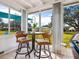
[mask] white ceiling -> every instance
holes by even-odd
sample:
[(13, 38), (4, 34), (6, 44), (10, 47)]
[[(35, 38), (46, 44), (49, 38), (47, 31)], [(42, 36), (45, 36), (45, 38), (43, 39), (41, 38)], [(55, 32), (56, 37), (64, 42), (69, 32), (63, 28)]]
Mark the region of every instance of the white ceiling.
[(47, 1), (53, 1), (51, 0), (0, 0), (0, 2), (11, 7), (17, 9), (21, 9), (19, 8), (23, 9), (27, 9), (37, 7), (41, 6), (47, 3), (49, 2)]
[[(40, 10), (52, 7), (52, 4), (54, 0), (0, 0), (0, 3), (4, 4), (8, 6), (17, 10), (19, 10), (23, 9), (28, 10), (28, 12), (32, 13), (30, 12), (40, 11)], [(63, 0), (63, 1), (67, 2), (71, 1), (69, 2), (74, 1), (79, 1), (79, 0)], [(58, 0), (58, 1), (59, 1), (60, 0)]]

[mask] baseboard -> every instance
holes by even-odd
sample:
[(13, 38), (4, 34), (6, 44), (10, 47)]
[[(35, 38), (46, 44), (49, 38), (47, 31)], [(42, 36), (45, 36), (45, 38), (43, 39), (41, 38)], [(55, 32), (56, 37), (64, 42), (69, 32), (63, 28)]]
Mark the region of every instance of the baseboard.
[(11, 52), (16, 50), (18, 48), (16, 47), (15, 47), (11, 49), (6, 51), (2, 51), (2, 54), (1, 52), (0, 56), (2, 56)]

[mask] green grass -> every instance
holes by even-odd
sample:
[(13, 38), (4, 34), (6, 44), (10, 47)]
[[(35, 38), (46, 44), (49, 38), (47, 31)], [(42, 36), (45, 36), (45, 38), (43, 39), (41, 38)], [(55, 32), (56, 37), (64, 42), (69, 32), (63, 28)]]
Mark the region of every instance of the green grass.
[(69, 43), (73, 35), (77, 33), (75, 32), (67, 32), (69, 33), (65, 32), (64, 33), (64, 37), (63, 42), (67, 44)]
[(70, 48), (70, 42), (72, 39), (70, 38), (74, 37), (72, 36), (78, 32), (64, 32), (64, 36), (63, 39), (64, 37), (63, 42), (66, 43), (66, 47), (65, 45), (66, 48)]

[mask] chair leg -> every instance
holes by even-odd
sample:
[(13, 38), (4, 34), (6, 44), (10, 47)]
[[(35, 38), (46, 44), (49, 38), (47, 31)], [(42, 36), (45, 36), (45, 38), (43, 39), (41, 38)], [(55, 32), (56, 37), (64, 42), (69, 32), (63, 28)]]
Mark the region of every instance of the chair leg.
[(51, 52), (50, 51), (49, 44), (48, 47), (50, 59), (52, 59)]
[(15, 59), (16, 59), (18, 54), (16, 54)]
[(39, 59), (40, 59), (41, 55), (41, 44), (40, 46), (39, 57)]
[[(29, 49), (29, 43), (27, 43), (27, 50), (28, 54), (29, 52), (28, 47)], [(29, 53), (29, 58), (30, 58), (30, 54)]]
[[(26, 43), (27, 45), (27, 52), (29, 53), (29, 50), (28, 48), (30, 48), (29, 45), (29, 43)], [(30, 58), (30, 54), (29, 54), (29, 58)], [(27, 55), (26, 53), (25, 58)]]
[(35, 56), (35, 50), (34, 52), (34, 58)]
[(36, 45), (36, 49), (38, 49), (38, 45)]
[(44, 51), (45, 49), (45, 44), (44, 46)]
[(19, 43), (17, 51), (18, 50), (20, 53), (22, 46), (22, 45), (23, 44)]
[(45, 44), (44, 47), (44, 53), (47, 54), (45, 50)]
[[(23, 44), (19, 43), (17, 51), (19, 51), (20, 53), (22, 46), (22, 45)], [(16, 53), (15, 59), (17, 58), (18, 53)]]

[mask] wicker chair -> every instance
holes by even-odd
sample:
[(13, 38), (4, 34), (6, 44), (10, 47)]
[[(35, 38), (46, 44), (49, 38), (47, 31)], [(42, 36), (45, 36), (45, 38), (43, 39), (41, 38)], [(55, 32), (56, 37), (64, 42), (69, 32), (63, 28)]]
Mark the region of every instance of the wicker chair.
[[(24, 31), (19, 31), (17, 32), (16, 33), (16, 42), (19, 43), (18, 48), (16, 51), (16, 54), (15, 59), (16, 59), (16, 58), (18, 54), (22, 55), (26, 54), (25, 55), (30, 52), (29, 51), (28, 48), (29, 50), (29, 42), (32, 40), (27, 39), (27, 34), (24, 33)], [(24, 44), (28, 45), (27, 46), (27, 52), (21, 52), (22, 47), (23, 48), (26, 48), (26, 47), (22, 45)], [(29, 56), (30, 58), (30, 55)]]
[[(36, 50), (34, 54), (35, 56), (39, 57), (39, 59), (41, 58), (48, 58), (48, 57), (51, 57), (51, 59), (52, 59), (50, 51), (49, 46), (51, 43), (50, 43), (50, 37), (51, 37), (51, 34), (48, 33), (45, 33), (41, 35), (43, 36), (43, 39), (36, 39), (36, 42), (39, 47), (39, 49)], [(44, 53), (48, 56), (43, 56), (41, 55), (41, 51), (44, 50)], [(46, 51), (48, 51), (49, 52), (49, 55), (47, 55)], [(48, 49), (45, 48), (46, 45), (48, 46)], [(42, 46), (43, 46), (43, 49), (42, 49)], [(37, 50), (39, 50), (39, 52)], [(37, 54), (37, 53), (39, 53)], [(38, 54), (40, 54), (38, 55)]]

